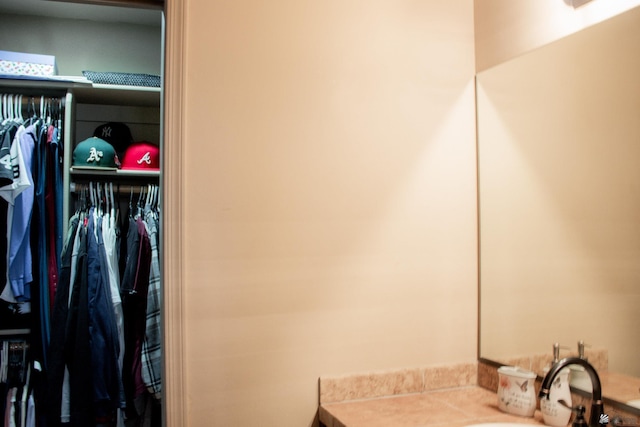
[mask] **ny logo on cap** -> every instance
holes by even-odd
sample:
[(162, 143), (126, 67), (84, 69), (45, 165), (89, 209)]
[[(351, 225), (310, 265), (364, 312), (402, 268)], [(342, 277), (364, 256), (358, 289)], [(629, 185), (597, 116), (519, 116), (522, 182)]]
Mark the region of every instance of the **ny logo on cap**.
[(137, 162), (139, 165), (143, 163), (145, 163), (149, 165), (151, 164), (151, 157), (150, 152), (146, 152)]
[(112, 131), (112, 127), (108, 126), (104, 126), (102, 130), (102, 137), (105, 138), (110, 138), (111, 136)]
[(103, 156), (103, 151), (98, 151), (95, 147), (91, 147), (90, 151), (89, 152), (89, 156), (86, 161), (89, 163), (90, 162), (99, 162)]

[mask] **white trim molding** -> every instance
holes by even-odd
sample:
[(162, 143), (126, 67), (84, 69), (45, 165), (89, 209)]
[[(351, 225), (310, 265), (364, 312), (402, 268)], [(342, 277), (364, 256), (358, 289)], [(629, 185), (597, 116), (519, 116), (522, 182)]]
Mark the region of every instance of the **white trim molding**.
[(162, 261), (164, 278), (163, 309), (164, 341), (163, 348), (164, 358), (163, 405), (164, 409), (163, 420), (165, 426), (177, 427), (189, 425), (186, 419), (185, 367), (184, 344), (183, 273), (182, 247), (183, 229), (183, 148), (184, 74), (184, 57), (183, 49), (185, 37), (184, 0), (170, 0), (165, 5), (166, 30), (165, 34), (164, 93), (164, 109), (163, 120), (164, 126), (163, 167), (163, 244)]

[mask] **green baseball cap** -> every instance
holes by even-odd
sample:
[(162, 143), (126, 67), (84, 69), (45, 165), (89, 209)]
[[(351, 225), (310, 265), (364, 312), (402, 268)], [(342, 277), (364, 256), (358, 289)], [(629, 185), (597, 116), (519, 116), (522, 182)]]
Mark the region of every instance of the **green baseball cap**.
[(89, 169), (112, 170), (117, 170), (120, 166), (120, 162), (113, 146), (101, 138), (95, 137), (91, 137), (79, 143), (78, 143), (73, 152), (73, 156), (72, 167), (78, 169)]

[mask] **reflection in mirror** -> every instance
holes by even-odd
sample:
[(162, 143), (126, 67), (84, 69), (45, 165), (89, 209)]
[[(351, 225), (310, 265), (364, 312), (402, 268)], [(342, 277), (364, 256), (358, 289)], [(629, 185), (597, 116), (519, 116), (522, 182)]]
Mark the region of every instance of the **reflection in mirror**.
[(608, 351), (610, 371), (640, 377), (640, 190), (640, 7), (478, 74), (477, 85), (480, 239), (480, 357), (499, 361), (522, 355), (550, 353), (554, 341), (572, 348), (574, 355), (579, 339)]

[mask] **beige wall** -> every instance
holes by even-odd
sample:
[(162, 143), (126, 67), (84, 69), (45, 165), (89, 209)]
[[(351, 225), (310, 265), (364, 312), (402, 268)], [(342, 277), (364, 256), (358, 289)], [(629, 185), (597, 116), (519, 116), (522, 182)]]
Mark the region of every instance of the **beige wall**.
[(184, 145), (183, 225), (185, 381), (188, 424), (195, 426), (303, 426), (312, 424), (318, 406), (317, 381), (321, 375), (475, 360), (477, 341), (477, 268), (474, 99), (473, 6), (472, 0), (440, 1), (268, 2), (236, 0), (211, 2), (186, 1)]
[(577, 8), (571, 7), (571, 0), (475, 0), (475, 11), (476, 70), (481, 71), (536, 48), (556, 40), (611, 17), (640, 4), (640, 0), (594, 0)]
[(162, 37), (161, 14), (158, 10), (158, 25), (146, 25), (111, 22), (101, 22), (85, 20), (22, 15), (0, 14), (0, 49), (10, 51), (52, 55), (56, 57), (59, 75), (70, 76), (81, 76), (83, 70), (118, 72), (143, 73), (157, 75), (161, 73)]

